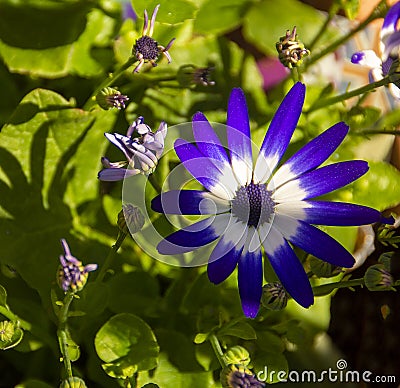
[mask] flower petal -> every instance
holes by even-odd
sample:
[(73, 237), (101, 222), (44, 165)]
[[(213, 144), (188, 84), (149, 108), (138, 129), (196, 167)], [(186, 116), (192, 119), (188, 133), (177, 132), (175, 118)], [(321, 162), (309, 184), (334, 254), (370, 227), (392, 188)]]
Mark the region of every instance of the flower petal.
[(380, 221), (382, 217), (379, 211), (369, 207), (354, 204), (339, 202), (315, 201), (298, 201), (294, 202), (285, 202), (277, 205), (275, 209), (277, 214), (281, 214), (289, 216), (296, 219), (304, 221), (311, 224), (337, 226), (354, 226), (370, 224)]
[(165, 192), (152, 199), (151, 205), (152, 209), (160, 213), (169, 214), (191, 215), (204, 214), (216, 214), (229, 211), (230, 207), (229, 202), (206, 192), (195, 190), (170, 190), (172, 191)]
[(358, 65), (364, 66), (371, 69), (380, 68), (382, 64), (381, 60), (376, 54), (373, 50), (362, 50), (364, 51), (357, 52), (352, 55), (351, 62)]
[(397, 58), (398, 54), (398, 50), (400, 45), (400, 31), (398, 31), (390, 35), (386, 41), (385, 47), (382, 53), (382, 61), (385, 62), (388, 58), (389, 56), (393, 56)]
[(341, 122), (336, 124), (322, 133), (304, 146), (290, 158), (277, 170), (268, 186), (269, 191), (280, 186), (288, 181), (296, 178), (302, 174), (318, 167), (332, 154), (344, 139), (350, 128), (345, 123)]
[(219, 237), (227, 227), (229, 220), (229, 215), (218, 215), (198, 222), (186, 227), (171, 234), (165, 238), (158, 244), (157, 249), (159, 253), (166, 255), (180, 254), (192, 251), (213, 241)]
[(286, 290), (297, 303), (306, 308), (313, 304), (314, 298), (311, 286), (305, 271), (301, 263), (288, 243), (277, 229), (274, 224), (269, 230), (261, 230), (269, 226), (265, 224), (261, 227), (260, 234), (266, 236), (263, 241), (264, 248), (270, 262), (277, 276)]
[(134, 169), (114, 168), (108, 168), (101, 170), (98, 174), (98, 179), (102, 181), (118, 181), (141, 173), (142, 172), (138, 169)]
[(389, 37), (398, 30), (397, 27), (398, 21), (400, 17), (400, 3), (398, 2), (390, 8), (385, 17), (383, 23), (380, 34), (380, 39), (384, 44), (386, 43), (386, 39)]
[(193, 117), (192, 125), (194, 137), (198, 148), (202, 154), (210, 159), (222, 173), (225, 181), (232, 182), (228, 185), (236, 189), (237, 189), (238, 183), (233, 173), (229, 158), (226, 152), (214, 130), (206, 118), (201, 112), (197, 112)]
[(218, 161), (214, 159), (213, 162), (207, 157), (202, 154), (196, 146), (182, 139), (177, 139), (174, 146), (177, 154), (187, 170), (191, 173), (193, 177), (197, 180), (208, 190), (218, 197), (225, 199), (233, 199), (237, 183), (227, 178), (227, 175), (224, 176), (223, 171), (224, 165), (217, 169)]
[(231, 152), (230, 156), (232, 168), (241, 186), (250, 182), (252, 178), (252, 154), (249, 119), (246, 100), (243, 91), (239, 88), (234, 88), (231, 93), (228, 103), (227, 114), (227, 135), (228, 145)]
[(242, 307), (245, 316), (251, 318), (255, 318), (259, 310), (262, 291), (262, 284), (263, 278), (261, 249), (259, 248), (254, 251), (250, 250), (251, 241), (256, 233), (254, 227), (249, 230), (243, 251), (238, 263), (238, 284)]
[(338, 242), (327, 234), (315, 227), (304, 222), (282, 214), (277, 214), (274, 220), (274, 225), (285, 238), (305, 251), (331, 264), (341, 267), (351, 268), (354, 264), (355, 261), (353, 256)]
[(279, 187), (272, 196), (274, 201), (277, 203), (288, 201), (296, 201), (310, 198), (325, 194), (342, 187), (352, 182), (357, 179), (368, 171), (368, 163), (364, 161), (356, 160), (331, 164), (306, 173), (302, 175), (298, 178), (287, 183)]
[(218, 284), (225, 280), (234, 270), (242, 253), (247, 234), (247, 225), (241, 222), (236, 222), (228, 228), (226, 232), (219, 241), (210, 256), (207, 269), (209, 279), (213, 284)]
[(131, 158), (131, 152), (130, 148), (131, 148), (132, 139), (129, 137), (116, 133), (104, 133), (104, 135), (109, 141), (120, 149), (124, 154), (128, 160)]
[(305, 95), (305, 85), (298, 81), (287, 94), (280, 105), (271, 122), (262, 144), (260, 152), (254, 170), (254, 181), (257, 183), (265, 183), (268, 179), (282, 157), (286, 150), (295, 129), (301, 113)]

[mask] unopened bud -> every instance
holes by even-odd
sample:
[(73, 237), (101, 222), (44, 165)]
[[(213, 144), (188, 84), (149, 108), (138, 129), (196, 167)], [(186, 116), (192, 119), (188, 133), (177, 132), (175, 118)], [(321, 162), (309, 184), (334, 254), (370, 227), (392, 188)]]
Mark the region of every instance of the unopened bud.
[(227, 365), (234, 364), (240, 364), (245, 366), (249, 365), (250, 361), (250, 358), (249, 353), (244, 347), (240, 346), (234, 346), (224, 353), (223, 358), (225, 362)]
[(136, 233), (142, 229), (145, 223), (145, 219), (140, 209), (132, 204), (123, 204), (122, 209), (118, 215), (118, 219), (117, 223), (121, 231), (126, 234), (130, 232), (132, 234)]
[(78, 377), (71, 377), (66, 380), (65, 380), (60, 384), (59, 388), (87, 388), (87, 387), (84, 381)]
[(129, 100), (128, 96), (123, 95), (115, 88), (110, 87), (106, 87), (101, 90), (96, 96), (96, 100), (99, 106), (105, 110), (112, 108), (123, 109), (125, 108), (125, 102)]
[(371, 291), (386, 291), (391, 290), (395, 291), (395, 288), (393, 286), (394, 281), (392, 276), (388, 270), (386, 269), (384, 264), (379, 263), (371, 266), (368, 268), (364, 276), (364, 281), (367, 288)]
[(292, 31), (287, 30), (285, 36), (281, 37), (276, 44), (276, 48), (279, 55), (279, 59), (284, 66), (290, 68), (297, 67), (301, 65), (304, 57), (310, 55), (310, 50), (306, 49), (303, 43), (299, 41), (297, 35), (295, 26)]
[(266, 308), (270, 310), (281, 310), (285, 308), (287, 304), (288, 298), (287, 294), (282, 284), (278, 282), (270, 283), (264, 285), (261, 300), (261, 304)]

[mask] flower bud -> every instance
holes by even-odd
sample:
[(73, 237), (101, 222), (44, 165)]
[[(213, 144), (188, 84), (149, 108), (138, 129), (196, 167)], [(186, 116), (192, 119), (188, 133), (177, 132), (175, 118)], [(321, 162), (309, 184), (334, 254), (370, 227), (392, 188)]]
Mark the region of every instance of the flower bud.
[(14, 323), (10, 321), (3, 321), (1, 322), (0, 323), (0, 341), (2, 342), (6, 342), (11, 341), (14, 334)]
[(223, 388), (261, 388), (266, 387), (264, 383), (259, 381), (256, 377), (251, 370), (242, 365), (236, 365), (232, 364), (222, 369), (220, 377), (221, 384)]
[(190, 87), (194, 85), (213, 86), (216, 82), (209, 80), (210, 74), (213, 70), (213, 67), (200, 68), (190, 64), (184, 65), (179, 68), (177, 75), (177, 79), (179, 83), (182, 87)]
[(240, 346), (234, 346), (224, 353), (223, 358), (225, 362), (227, 365), (234, 364), (239, 364), (245, 366), (249, 365), (250, 361), (250, 358), (249, 353), (244, 347)]
[(101, 90), (96, 96), (96, 100), (98, 104), (102, 109), (107, 110), (111, 108), (125, 109), (125, 102), (129, 100), (127, 96), (120, 94), (122, 93), (115, 88), (107, 87)]
[(84, 381), (78, 377), (71, 377), (66, 380), (65, 380), (60, 384), (59, 388), (87, 388), (87, 387)]
[(388, 270), (386, 269), (384, 264), (379, 263), (371, 266), (368, 268), (364, 276), (364, 281), (367, 288), (371, 291), (386, 291), (391, 290), (395, 291), (395, 288), (393, 287), (394, 281), (392, 276)]
[(278, 282), (270, 283), (264, 285), (261, 300), (261, 304), (266, 308), (270, 310), (281, 310), (285, 308), (287, 304), (288, 299), (287, 294), (282, 284)]
[(129, 233), (133, 234), (139, 231), (144, 227), (145, 219), (140, 209), (132, 204), (123, 204), (122, 209), (118, 215), (118, 219), (117, 223), (120, 229), (124, 233)]
[(286, 31), (286, 36), (280, 37), (279, 42), (276, 43), (276, 48), (279, 55), (279, 59), (284, 66), (290, 68), (301, 66), (303, 58), (309, 55), (310, 51), (306, 49), (303, 43), (298, 40), (295, 26), (290, 34), (289, 30)]

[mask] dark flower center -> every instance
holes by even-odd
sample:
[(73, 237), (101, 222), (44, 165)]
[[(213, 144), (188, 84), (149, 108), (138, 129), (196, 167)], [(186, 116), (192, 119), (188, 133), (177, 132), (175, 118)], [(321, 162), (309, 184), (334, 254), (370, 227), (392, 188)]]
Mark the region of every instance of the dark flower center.
[(250, 226), (254, 226), (256, 227), (270, 220), (274, 210), (274, 203), (271, 197), (271, 192), (268, 191), (265, 185), (261, 184), (254, 184), (252, 181), (250, 184), (241, 187), (237, 190), (235, 198), (232, 200), (231, 205), (232, 213), (240, 220), (246, 223)]
[(152, 38), (148, 36), (142, 36), (141, 38), (137, 39), (134, 48), (136, 55), (141, 54), (145, 60), (155, 60), (158, 58), (159, 54), (159, 50), (157, 41), (156, 41)]

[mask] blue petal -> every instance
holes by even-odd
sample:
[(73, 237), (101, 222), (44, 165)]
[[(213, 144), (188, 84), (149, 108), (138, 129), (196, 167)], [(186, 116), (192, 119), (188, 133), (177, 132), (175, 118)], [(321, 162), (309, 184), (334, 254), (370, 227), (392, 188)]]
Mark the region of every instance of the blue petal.
[(287, 148), (300, 116), (305, 96), (305, 84), (298, 82), (289, 91), (280, 105), (271, 122), (262, 144), (255, 168), (255, 178), (257, 182), (266, 182), (277, 165)]
[(357, 179), (368, 171), (368, 163), (364, 161), (356, 160), (331, 164), (306, 173), (294, 180), (288, 182), (278, 188), (273, 195), (274, 201), (278, 203), (288, 201), (293, 201), (307, 199), (322, 195), (342, 187), (352, 182)]
[(400, 3), (398, 2), (390, 8), (384, 19), (384, 21), (381, 30), (380, 36), (382, 41), (385, 41), (385, 38), (390, 35), (394, 32), (397, 31), (397, 23), (400, 17)]
[(274, 175), (270, 184), (277, 187), (290, 180), (296, 178), (302, 174), (318, 167), (332, 154), (344, 139), (350, 128), (345, 123), (341, 122), (336, 124), (305, 145), (281, 166)]
[(277, 214), (274, 220), (274, 226), (282, 233), (284, 237), (295, 245), (307, 252), (327, 262), (340, 267), (351, 268), (354, 264), (355, 261), (353, 256), (337, 241), (319, 229), (302, 221), (294, 219), (285, 215)]
[(314, 300), (313, 292), (306, 273), (302, 265), (292, 249), (279, 231), (274, 226), (268, 231), (266, 239), (263, 241), (263, 245), (269, 260), (277, 276), (286, 290), (297, 303), (306, 308), (313, 304)]
[(242, 307), (245, 316), (251, 318), (256, 318), (259, 309), (262, 292), (262, 282), (263, 278), (261, 249), (258, 249), (253, 252), (247, 250), (243, 252), (239, 260), (238, 267), (238, 284)]
[[(383, 53), (382, 58), (383, 61), (387, 61), (388, 58), (391, 54), (396, 60), (398, 55), (397, 52), (398, 51), (400, 44), (400, 31), (397, 31), (390, 35), (386, 41), (385, 48)], [(388, 73), (384, 73), (385, 75)]]
[(207, 269), (209, 280), (215, 284), (218, 284), (225, 280), (234, 270), (242, 253), (244, 244), (247, 234), (247, 226), (241, 223), (236, 223), (229, 232), (227, 231), (217, 244), (210, 257)]
[(230, 207), (228, 202), (212, 195), (212, 194), (196, 190), (173, 190), (166, 192), (159, 195), (152, 200), (151, 205), (152, 209), (157, 212), (167, 214), (193, 215), (208, 214), (217, 214), (223, 212), (229, 211)]
[(224, 199), (232, 199), (236, 189), (237, 183), (227, 178), (227, 177), (223, 172), (225, 165), (218, 168), (216, 167), (217, 161), (215, 160), (211, 161), (208, 157), (202, 154), (196, 146), (182, 139), (177, 139), (174, 146), (177, 154), (187, 170), (191, 173), (193, 177), (199, 181), (205, 188), (217, 196)]
[(179, 254), (189, 252), (208, 244), (218, 238), (221, 234), (221, 229), (224, 229), (228, 223), (228, 218), (224, 216), (217, 216), (205, 219), (175, 232), (166, 237), (158, 244), (157, 249), (160, 254), (169, 255)]
[(247, 105), (244, 93), (240, 88), (234, 88), (230, 95), (227, 112), (227, 135), (228, 145), (231, 152), (231, 162), (234, 173), (242, 186), (250, 182), (252, 177), (252, 150), (250, 134), (250, 129)]
[(371, 224), (383, 220), (380, 212), (372, 208), (354, 204), (339, 202), (315, 201), (298, 201), (294, 202), (285, 202), (276, 206), (276, 212), (285, 215), (304, 221), (311, 224), (337, 226), (353, 226)]
[(98, 174), (98, 179), (102, 181), (117, 181), (136, 175), (140, 173), (140, 170), (136, 169), (113, 168), (112, 168), (108, 168), (101, 170)]
[(205, 116), (201, 112), (197, 112), (193, 117), (192, 124), (193, 132), (195, 140), (199, 149), (204, 155), (209, 157), (209, 158), (218, 160), (229, 165), (230, 163), (228, 156), (217, 135)]

